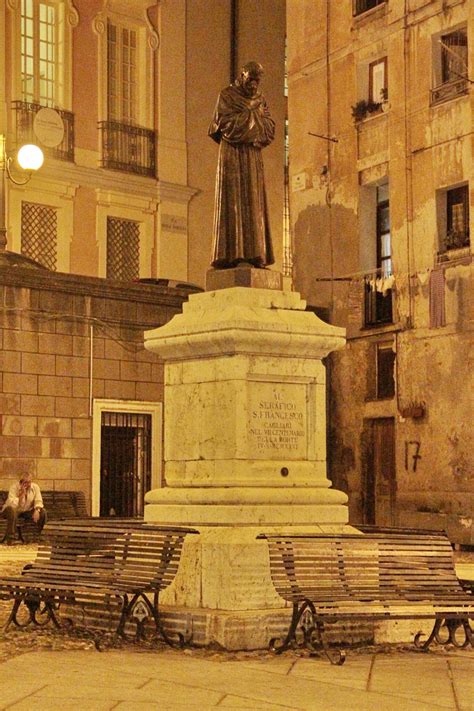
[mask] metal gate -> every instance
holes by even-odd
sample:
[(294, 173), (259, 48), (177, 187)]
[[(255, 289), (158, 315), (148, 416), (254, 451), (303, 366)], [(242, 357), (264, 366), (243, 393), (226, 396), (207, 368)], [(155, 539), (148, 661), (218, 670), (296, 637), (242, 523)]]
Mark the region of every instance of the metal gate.
[(101, 415), (101, 455), (100, 478), (100, 516), (142, 516), (144, 511), (144, 495), (151, 487), (151, 436), (152, 416), (148, 414), (103, 411)]

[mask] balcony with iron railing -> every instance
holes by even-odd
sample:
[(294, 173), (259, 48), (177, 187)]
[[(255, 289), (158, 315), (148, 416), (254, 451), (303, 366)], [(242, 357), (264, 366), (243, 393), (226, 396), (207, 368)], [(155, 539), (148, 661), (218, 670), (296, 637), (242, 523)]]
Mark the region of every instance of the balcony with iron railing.
[(382, 277), (378, 277), (373, 273), (364, 276), (364, 327), (370, 327), (393, 323), (392, 288), (384, 289), (384, 278), (387, 279), (389, 275)]
[[(16, 101), (12, 103), (14, 112), (15, 136), (15, 141), (18, 146), (24, 143), (37, 143), (38, 139), (35, 133), (35, 120), (36, 116), (41, 109), (51, 107), (45, 107), (37, 103), (22, 101)], [(60, 160), (74, 162), (74, 113), (57, 108), (55, 110), (63, 122), (64, 134), (60, 144), (54, 147), (48, 147), (42, 144), (41, 147), (46, 156)]]
[(469, 82), (467, 77), (459, 77), (454, 80), (446, 82), (432, 89), (431, 92), (430, 101), (431, 105), (436, 105), (468, 93)]
[(102, 167), (149, 177), (156, 177), (156, 135), (155, 131), (138, 126), (114, 121), (103, 121), (98, 123), (102, 138), (102, 156), (101, 163)]

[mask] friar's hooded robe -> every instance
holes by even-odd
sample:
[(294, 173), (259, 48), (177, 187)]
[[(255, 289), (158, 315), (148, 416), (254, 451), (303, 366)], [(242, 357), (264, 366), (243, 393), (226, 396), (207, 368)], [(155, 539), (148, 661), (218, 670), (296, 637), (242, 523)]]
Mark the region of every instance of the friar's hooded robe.
[(274, 263), (268, 214), (261, 149), (270, 144), (274, 137), (275, 125), (262, 94), (258, 93), (254, 96), (247, 96), (239, 79), (233, 84), (222, 90), (218, 99), (213, 120), (209, 128), (209, 136), (220, 145), (217, 171), (214, 218), (212, 266), (219, 268), (233, 266), (240, 262), (249, 262), (259, 267)]

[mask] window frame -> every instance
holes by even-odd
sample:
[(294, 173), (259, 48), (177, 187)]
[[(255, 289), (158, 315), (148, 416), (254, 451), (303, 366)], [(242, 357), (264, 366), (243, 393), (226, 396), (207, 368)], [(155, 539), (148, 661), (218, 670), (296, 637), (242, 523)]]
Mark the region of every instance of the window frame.
[[(446, 229), (444, 237), (444, 245), (447, 251), (454, 249), (466, 247), (470, 245), (469, 204), (469, 183), (446, 189)], [(455, 205), (462, 205), (462, 218), (464, 225), (464, 230), (459, 232), (454, 227), (455, 218), (453, 209)], [(449, 240), (450, 232), (455, 243), (456, 239), (455, 235), (459, 234), (461, 236), (462, 244), (449, 246)], [(456, 194), (461, 195), (461, 200), (455, 201)]]
[(156, 70), (155, 53), (158, 47), (158, 37), (144, 18), (138, 12), (136, 7), (130, 7), (130, 14), (125, 15), (111, 10), (99, 13), (94, 20), (94, 25), (99, 36), (99, 60), (98, 67), (99, 105), (99, 123), (110, 121), (109, 107), (108, 46), (108, 28), (109, 24), (136, 32), (137, 40), (136, 56), (137, 72), (136, 118), (133, 124), (121, 119), (112, 119), (120, 123), (155, 130), (155, 94)]
[[(392, 249), (391, 240), (390, 217), (390, 200), (388, 198), (379, 202), (377, 199), (376, 208), (376, 266), (379, 274), (385, 276), (390, 276), (392, 273)], [(389, 225), (387, 229), (384, 229), (383, 224), (383, 211), (388, 210), (388, 215)], [(389, 253), (385, 254), (383, 239), (387, 235), (389, 235)], [(389, 264), (388, 269), (385, 269), (385, 261)]]
[[(395, 364), (396, 358), (396, 354), (393, 349), (393, 342), (382, 341), (375, 344), (375, 400), (381, 400), (394, 399), (396, 392)], [(380, 357), (382, 353), (391, 353), (391, 382), (389, 386), (385, 382), (385, 387), (382, 386), (381, 379), (381, 359)]]
[[(393, 302), (392, 289), (388, 288), (385, 292), (378, 291), (376, 287), (377, 278), (387, 278), (392, 275), (392, 251), (391, 238), (389, 242), (389, 252), (385, 254), (382, 237), (387, 234), (391, 236), (390, 219), (388, 219), (388, 229), (383, 229), (381, 211), (390, 208), (390, 192), (389, 183), (386, 179), (370, 186), (370, 197), (365, 210), (366, 225), (363, 234), (367, 235), (363, 242), (364, 256), (362, 261), (363, 269), (368, 272), (364, 279), (364, 302), (362, 328), (367, 329), (393, 324)], [(388, 263), (388, 268), (383, 268), (384, 262)], [(361, 216), (361, 202), (358, 209)]]
[[(375, 10), (378, 6), (385, 5), (388, 3), (388, 0), (353, 0), (353, 17), (357, 18), (363, 15), (371, 10)], [(374, 4), (370, 7), (358, 7), (363, 5), (363, 3), (367, 4), (373, 2)]]
[[(447, 43), (443, 43), (443, 40), (458, 35), (462, 35), (465, 40), (465, 45), (458, 44), (457, 46), (466, 46), (466, 60), (468, 56), (468, 46), (467, 27), (461, 27), (446, 34), (441, 35), (439, 41), (441, 45), (440, 49), (441, 51), (440, 57), (441, 63), (441, 84), (445, 84), (454, 81), (467, 78), (468, 69), (467, 64), (467, 60), (465, 63), (465, 69), (464, 73), (458, 72), (449, 67), (450, 50), (447, 45)], [(454, 76), (450, 76), (450, 72), (454, 72)], [(461, 61), (460, 56), (458, 61)]]
[(28, 186), (27, 195), (23, 186), (12, 186), (9, 192), (9, 233), (12, 239), (10, 249), (21, 254), (21, 226), (22, 202), (26, 201), (57, 209), (57, 255), (56, 272), (69, 272), (71, 268), (70, 262), (72, 237), (74, 233), (74, 215), (73, 202), (64, 190), (64, 184), (59, 179), (49, 178), (44, 182), (40, 174)]
[[(72, 31), (79, 21), (79, 17), (72, 0), (47, 0), (47, 4), (53, 5), (58, 8), (59, 26), (58, 41), (61, 65), (57, 74), (54, 101), (54, 107), (70, 111), (72, 107)], [(22, 78), (22, 46), (21, 23), (21, 2), (7, 2), (6, 7), (8, 11), (7, 21), (11, 39), (11, 52), (10, 56), (12, 81), (11, 96), (13, 101), (20, 100), (23, 95)], [(39, 0), (34, 0), (35, 7), (39, 4)]]
[[(369, 63), (368, 68), (368, 102), (374, 104), (381, 104), (388, 99), (388, 77), (387, 73), (388, 69), (388, 62), (387, 55)], [(380, 91), (380, 95), (378, 98), (374, 97), (374, 69), (381, 65), (384, 67), (383, 74), (383, 85)]]
[[(466, 95), (468, 91), (469, 85), (467, 59), (469, 50), (467, 24), (463, 23), (450, 29), (449, 31), (444, 30), (432, 36), (432, 87), (430, 93), (430, 101), (431, 105), (436, 105)], [(455, 76), (448, 76), (444, 58), (448, 55), (448, 49), (442, 44), (443, 40), (457, 34), (463, 34), (466, 39), (466, 55), (465, 70), (462, 72), (454, 72)]]
[[(139, 278), (145, 278), (153, 276), (152, 267), (154, 257), (153, 252), (155, 248), (155, 224), (158, 207), (158, 201), (136, 195), (127, 189), (128, 182), (121, 191), (98, 188), (97, 195), (97, 206), (96, 219), (98, 227), (97, 234), (99, 253), (99, 267), (98, 276), (106, 278), (107, 221), (108, 217), (138, 222), (140, 226), (139, 262), (140, 260)], [(125, 180), (130, 180), (128, 175)]]
[[(140, 34), (135, 27), (113, 21), (108, 17), (107, 27), (107, 120), (132, 125), (139, 124), (138, 118), (141, 101), (141, 87), (139, 67), (140, 53)], [(112, 94), (111, 87), (111, 67), (112, 63), (116, 66), (116, 91)], [(115, 59), (111, 59), (111, 29), (115, 30)], [(134, 61), (125, 62), (125, 55), (131, 60), (132, 51), (134, 55)], [(112, 99), (116, 100), (116, 106), (112, 108)], [(123, 41), (127, 33), (129, 42)], [(134, 96), (131, 95), (134, 86)], [(123, 110), (126, 103), (127, 109)]]

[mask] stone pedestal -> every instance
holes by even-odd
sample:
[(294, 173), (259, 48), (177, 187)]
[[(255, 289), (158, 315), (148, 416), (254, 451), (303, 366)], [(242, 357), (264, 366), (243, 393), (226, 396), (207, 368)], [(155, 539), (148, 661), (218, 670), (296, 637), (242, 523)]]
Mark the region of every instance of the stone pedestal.
[(221, 269), (209, 269), (206, 275), (206, 291), (212, 291), (220, 289), (240, 286), (265, 289), (274, 289), (281, 290), (283, 281), (281, 273), (275, 270), (264, 268), (257, 268), (247, 263), (242, 263), (233, 268)]
[(288, 615), (271, 583), (266, 542), (255, 540), (258, 533), (276, 531), (310, 532), (339, 531), (347, 524), (346, 494), (330, 488), (326, 473), (326, 404), (324, 355), (345, 345), (344, 329), (332, 327), (305, 310), (305, 303), (296, 292), (236, 287), (191, 295), (182, 312), (163, 327), (146, 333), (145, 346), (165, 360), (165, 486), (147, 493), (145, 519), (161, 523), (191, 525), (199, 529), (200, 536), (188, 537), (175, 583), (163, 594), (163, 603), (170, 606), (167, 616), (183, 628), (192, 625), (195, 641), (204, 644), (215, 642), (230, 649), (263, 647), (287, 625)]

